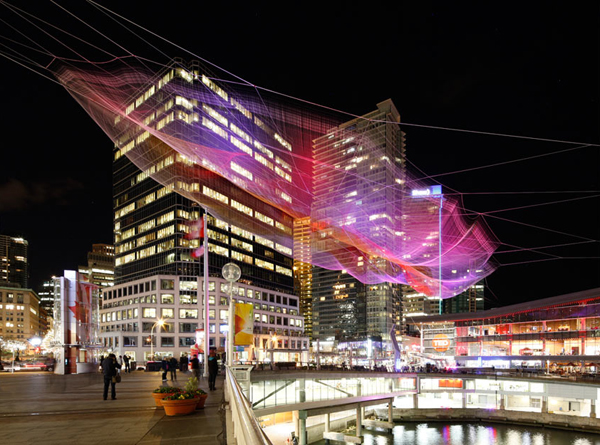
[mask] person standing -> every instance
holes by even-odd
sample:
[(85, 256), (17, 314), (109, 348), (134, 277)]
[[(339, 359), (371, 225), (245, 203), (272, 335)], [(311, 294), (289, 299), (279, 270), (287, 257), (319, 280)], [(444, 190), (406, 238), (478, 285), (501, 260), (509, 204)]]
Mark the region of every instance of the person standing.
[(180, 359), (180, 371), (183, 372), (187, 372), (188, 370), (188, 363), (189, 361), (187, 355), (183, 354), (182, 355)]
[(200, 373), (200, 365), (197, 354), (193, 356), (195, 357), (191, 360), (191, 365), (194, 378), (195, 377), (200, 381), (201, 374)]
[(214, 349), (212, 349), (208, 358), (209, 383), (209, 390), (216, 390), (216, 379), (218, 372), (218, 363), (216, 354)]
[(130, 367), (130, 359), (126, 354), (123, 358), (123, 359), (125, 366), (125, 371), (126, 373), (130, 373), (131, 372)]
[(104, 382), (103, 399), (107, 401), (108, 392), (108, 388), (110, 384), (111, 387), (111, 399), (114, 400), (116, 399), (116, 391), (115, 387), (116, 383), (117, 369), (121, 369), (121, 365), (118, 364), (115, 354), (110, 354), (107, 358), (103, 360), (102, 365), (102, 369), (104, 377)]
[(176, 380), (177, 380), (176, 371), (177, 373), (178, 364), (177, 360), (173, 355), (170, 360), (169, 367), (171, 379), (171, 381)]
[(169, 361), (165, 358), (163, 358), (161, 362), (161, 368), (163, 372), (162, 375), (162, 380), (165, 381), (167, 380), (167, 373), (169, 369)]

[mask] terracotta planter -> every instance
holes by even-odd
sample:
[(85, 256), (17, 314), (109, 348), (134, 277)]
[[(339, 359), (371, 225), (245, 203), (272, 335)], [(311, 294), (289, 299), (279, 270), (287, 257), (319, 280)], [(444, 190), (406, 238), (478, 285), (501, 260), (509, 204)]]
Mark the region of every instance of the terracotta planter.
[(198, 402), (196, 398), (192, 399), (176, 400), (162, 400), (162, 405), (165, 410), (165, 414), (168, 416), (174, 416), (192, 414), (195, 410)]
[(205, 402), (208, 396), (208, 394), (203, 394), (195, 397), (197, 401), (197, 404), (196, 409), (202, 409), (204, 408)]
[(162, 404), (162, 399), (173, 394), (174, 393), (152, 393), (156, 406), (160, 407), (164, 406)]

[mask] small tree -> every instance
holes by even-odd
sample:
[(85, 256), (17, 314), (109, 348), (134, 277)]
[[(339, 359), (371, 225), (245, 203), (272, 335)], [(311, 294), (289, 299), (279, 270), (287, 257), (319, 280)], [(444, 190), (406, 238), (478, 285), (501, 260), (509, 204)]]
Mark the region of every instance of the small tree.
[(5, 349), (12, 352), (13, 354), (13, 361), (14, 359), (15, 353), (16, 353), (18, 357), (18, 351), (21, 351), (27, 349), (27, 345), (25, 342), (16, 340), (5, 340), (4, 343), (4, 349)]
[(54, 329), (50, 329), (42, 341), (40, 346), (43, 351), (50, 352), (54, 354), (62, 350), (62, 346), (58, 340), (56, 339), (56, 335)]

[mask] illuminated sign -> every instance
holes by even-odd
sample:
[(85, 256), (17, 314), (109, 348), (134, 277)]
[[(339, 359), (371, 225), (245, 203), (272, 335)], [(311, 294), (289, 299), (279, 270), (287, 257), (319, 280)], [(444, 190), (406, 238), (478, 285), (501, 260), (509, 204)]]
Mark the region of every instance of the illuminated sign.
[(450, 345), (450, 340), (448, 336), (444, 334), (438, 334), (432, 339), (432, 343), (434, 348), (437, 352), (444, 352), (448, 350)]
[(437, 196), (443, 195), (442, 194), (442, 189), (441, 185), (437, 185), (424, 189), (416, 189), (411, 191), (411, 196), (416, 197)]
[(443, 388), (462, 388), (463, 386), (463, 381), (460, 379), (440, 379), (438, 383), (438, 387)]

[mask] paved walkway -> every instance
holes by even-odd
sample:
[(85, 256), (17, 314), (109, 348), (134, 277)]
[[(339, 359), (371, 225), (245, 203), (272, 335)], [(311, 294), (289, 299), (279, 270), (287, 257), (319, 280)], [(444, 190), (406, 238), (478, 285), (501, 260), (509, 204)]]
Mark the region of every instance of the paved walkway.
[[(222, 445), (226, 443), (225, 415), (221, 408), (223, 401), (223, 376), (217, 377), (217, 391), (208, 391), (208, 381), (203, 377), (199, 386), (210, 394), (203, 409), (187, 416), (177, 417), (166, 417), (163, 408), (157, 408), (151, 395), (153, 389), (161, 385), (160, 373), (135, 371), (124, 375), (121, 383), (117, 384), (117, 400), (103, 400), (103, 379), (101, 374), (59, 375), (43, 372), (0, 373), (0, 443), (13, 444), (39, 444), (49, 445), (70, 443), (103, 444), (179, 444)], [(167, 381), (168, 386), (184, 386), (191, 373), (178, 373), (178, 381)]]

